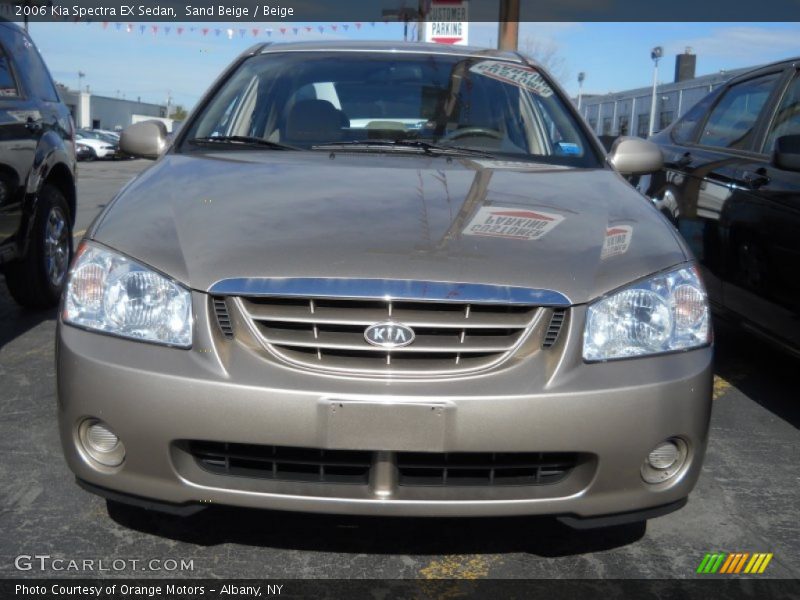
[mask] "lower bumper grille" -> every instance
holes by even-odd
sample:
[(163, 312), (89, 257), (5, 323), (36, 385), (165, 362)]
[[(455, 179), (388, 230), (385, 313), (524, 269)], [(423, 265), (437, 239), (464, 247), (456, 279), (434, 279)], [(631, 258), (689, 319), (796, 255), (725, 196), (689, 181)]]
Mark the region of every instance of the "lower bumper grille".
[(275, 446), (192, 441), (188, 445), (189, 451), (201, 467), (215, 474), (286, 481), (325, 483), (367, 484), (372, 456), (372, 452), (356, 451), (326, 450)]
[[(214, 474), (293, 482), (355, 484), (368, 484), (374, 451), (331, 450), (218, 442), (190, 441), (184, 444), (201, 468)], [(425, 453), (399, 452), (395, 455), (398, 476), (398, 486), (421, 486), (450, 487), (532, 486), (558, 483), (567, 477), (572, 469), (579, 464), (580, 455), (576, 453)]]
[(432, 453), (398, 453), (397, 460), (400, 485), (419, 486), (515, 486), (552, 484), (563, 480), (577, 463), (577, 455), (572, 453), (450, 453), (443, 454)]

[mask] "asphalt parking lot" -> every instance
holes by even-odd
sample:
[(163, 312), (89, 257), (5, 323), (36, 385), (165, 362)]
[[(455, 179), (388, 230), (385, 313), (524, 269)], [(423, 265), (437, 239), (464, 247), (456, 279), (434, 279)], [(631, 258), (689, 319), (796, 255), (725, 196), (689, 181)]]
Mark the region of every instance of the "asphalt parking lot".
[[(128, 560), (125, 567), (102, 575), (169, 577), (174, 576), (288, 578), (536, 578), (540, 577), (669, 578), (692, 577), (705, 552), (771, 552), (775, 555), (763, 577), (797, 578), (800, 574), (800, 502), (800, 395), (797, 390), (800, 363), (726, 327), (719, 327), (711, 440), (702, 478), (685, 509), (642, 525), (588, 532), (574, 532), (549, 519), (389, 519), (325, 516), (214, 508), (187, 520), (126, 510), (107, 510), (106, 502), (79, 489), (62, 459), (55, 418), (54, 334), (56, 313), (22, 311), (11, 300), (0, 275), (0, 453), (0, 576), (92, 576), (90, 571), (18, 571), (14, 560), (20, 555), (44, 554), (69, 560)], [(145, 160), (81, 164), (76, 234), (81, 235), (93, 218), (123, 184), (148, 164)], [(192, 571), (139, 571), (149, 559), (192, 561)]]

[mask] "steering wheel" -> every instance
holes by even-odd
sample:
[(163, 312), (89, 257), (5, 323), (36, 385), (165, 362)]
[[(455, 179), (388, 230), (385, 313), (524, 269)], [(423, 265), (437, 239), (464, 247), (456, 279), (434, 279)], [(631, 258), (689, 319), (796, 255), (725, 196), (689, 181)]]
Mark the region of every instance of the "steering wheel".
[(479, 127), (467, 127), (454, 130), (441, 138), (441, 140), (455, 140), (464, 137), (487, 137), (499, 140), (504, 139), (504, 135), (499, 131), (483, 127)]

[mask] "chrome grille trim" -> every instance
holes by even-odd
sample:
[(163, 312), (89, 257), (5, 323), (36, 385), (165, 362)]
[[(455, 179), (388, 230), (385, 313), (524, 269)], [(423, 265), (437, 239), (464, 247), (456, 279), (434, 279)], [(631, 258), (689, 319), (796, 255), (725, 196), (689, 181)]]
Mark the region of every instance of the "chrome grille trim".
[[(261, 280), (255, 285), (216, 287), (215, 292), (238, 290), (247, 292), (227, 296), (228, 306), (249, 336), (273, 358), (296, 367), (327, 374), (360, 375), (370, 377), (427, 377), (450, 376), (484, 371), (498, 366), (513, 356), (539, 351), (553, 313), (562, 309), (530, 301), (523, 303), (522, 298), (537, 295), (538, 291), (479, 285), (408, 281), (279, 279)], [(414, 343), (387, 348), (367, 340), (365, 330), (371, 326), (392, 321), (413, 329)], [(358, 281), (369, 281), (364, 289), (358, 289)], [(547, 302), (546, 293), (536, 297)], [(466, 296), (467, 290), (478, 295)]]
[(552, 290), (509, 286), (410, 280), (317, 278), (234, 278), (217, 281), (207, 292), (213, 295), (267, 297), (361, 299), (450, 302), (468, 304), (488, 304), (551, 307), (567, 307), (571, 305), (569, 298), (558, 292)]
[[(442, 376), (467, 373), (495, 367), (513, 355), (526, 341), (534, 329), (543, 331), (551, 310), (534, 306), (459, 305), (455, 303), (333, 300), (329, 298), (283, 298), (235, 297), (233, 305), (253, 336), (270, 354), (287, 363), (316, 371), (374, 376)], [(389, 311), (392, 319), (412, 327), (416, 336), (413, 344), (389, 349), (369, 344), (364, 337), (364, 329), (373, 323), (390, 320)]]

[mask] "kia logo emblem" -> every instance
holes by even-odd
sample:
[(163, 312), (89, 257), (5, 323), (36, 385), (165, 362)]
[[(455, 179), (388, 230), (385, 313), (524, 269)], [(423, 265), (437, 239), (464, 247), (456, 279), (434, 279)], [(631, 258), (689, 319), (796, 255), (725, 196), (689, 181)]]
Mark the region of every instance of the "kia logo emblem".
[(394, 321), (386, 321), (371, 325), (365, 330), (364, 335), (367, 342), (371, 345), (389, 349), (407, 346), (413, 342), (415, 338), (415, 333), (410, 327)]

